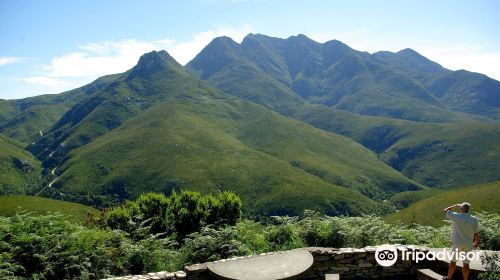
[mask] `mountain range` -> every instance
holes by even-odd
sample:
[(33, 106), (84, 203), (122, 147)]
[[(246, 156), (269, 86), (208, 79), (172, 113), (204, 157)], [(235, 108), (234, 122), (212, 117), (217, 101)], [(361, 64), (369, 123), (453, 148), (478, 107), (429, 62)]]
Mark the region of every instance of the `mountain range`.
[(258, 34), (248, 34), (240, 45), (227, 37), (216, 38), (185, 66), (180, 65), (165, 51), (155, 51), (143, 55), (136, 66), (126, 72), (102, 77), (83, 87), (55, 95), (46, 95), (16, 100), (0, 100), (0, 185), (2, 194), (35, 194), (79, 202), (100, 207), (109, 206), (149, 191), (169, 193), (183, 189), (192, 189), (205, 192), (231, 189), (242, 197), (247, 213), (256, 215), (299, 214), (306, 208), (334, 215), (383, 214), (392, 211), (391, 196), (402, 192), (434, 189), (448, 189), (500, 180), (500, 82), (478, 73), (448, 70), (410, 49), (394, 52), (365, 53), (355, 50), (336, 40), (321, 44), (301, 35), (281, 39)]

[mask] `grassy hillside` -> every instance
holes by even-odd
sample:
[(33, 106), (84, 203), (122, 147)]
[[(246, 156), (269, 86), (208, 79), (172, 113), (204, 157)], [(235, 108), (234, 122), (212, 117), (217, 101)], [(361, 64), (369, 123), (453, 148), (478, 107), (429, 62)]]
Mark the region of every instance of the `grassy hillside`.
[(408, 176), (430, 186), (444, 186), (448, 187), (469, 185), (500, 180), (500, 131), (500, 125), (495, 125), (472, 123), (459, 123), (455, 124), (444, 124), (418, 127), (402, 130), (407, 131), (407, 135), (395, 143), (382, 154), (381, 158), (396, 169)]
[(298, 121), (285, 117), (254, 103), (243, 101), (223, 93), (192, 77), (166, 53), (147, 53), (136, 67), (122, 75), (114, 83), (75, 106), (31, 148), (46, 160), (46, 166), (57, 167), (56, 175), (61, 176), (53, 185), (69, 198), (95, 204), (136, 197), (140, 193), (151, 190), (168, 193), (174, 189), (196, 189), (204, 192), (229, 189), (241, 195), (247, 208), (256, 213), (281, 214), (291, 213), (298, 214), (304, 209), (310, 208), (333, 214), (354, 214), (383, 211), (378, 202), (396, 192), (420, 189), (420, 185), (410, 180), (382, 162), (370, 151), (348, 138), (318, 129)]
[(411, 49), (406, 49), (396, 53), (388, 52), (378, 52), (372, 55), (372, 58), (379, 62), (395, 67), (400, 71), (404, 72), (427, 87), (442, 103), (455, 110), (472, 113), (498, 119), (500, 118), (500, 82), (479, 73), (475, 73), (463, 70), (455, 71), (451, 71), (442, 67), (438, 64), (429, 60)]
[(382, 117), (364, 116), (345, 111), (318, 105), (306, 105), (293, 116), (324, 130), (335, 132), (351, 138), (377, 153), (382, 160), (407, 176), (425, 185), (433, 187), (450, 187), (463, 186), (500, 180), (499, 166), (500, 158), (500, 124), (471, 121), (452, 123), (423, 123)]
[[(298, 213), (307, 207), (334, 214), (342, 213), (353, 214), (374, 211), (382, 200), (402, 191), (422, 189), (426, 186), (453, 187), (500, 180), (500, 125), (493, 120), (454, 111), (444, 102), (446, 93), (436, 96), (430, 88), (427, 72), (441, 74), (450, 72), (409, 50), (393, 55), (377, 57), (356, 51), (335, 40), (321, 45), (302, 35), (281, 39), (249, 34), (240, 45), (228, 38), (218, 38), (205, 48), (187, 67), (190, 73), (165, 52), (152, 52), (141, 57), (137, 66), (124, 73), (101, 78), (87, 86), (59, 95), (0, 102), (0, 131), (29, 144), (28, 149), (42, 161), (46, 171), (55, 171), (55, 186), (69, 199), (99, 205), (117, 202), (150, 190), (168, 193), (174, 189), (197, 189), (205, 192), (228, 188), (235, 191), (243, 197), (248, 208), (257, 213)], [(216, 86), (224, 92), (212, 88), (208, 83)], [(208, 82), (193, 77), (192, 73)], [(468, 106), (466, 101), (458, 107)], [(57, 190), (46, 188), (49, 193)]]
[(75, 219), (80, 221), (86, 218), (88, 212), (92, 212), (96, 213), (99, 211), (94, 208), (76, 203), (69, 202), (34, 196), (17, 196), (0, 196), (0, 215), (7, 216), (11, 216), (20, 210), (25, 210), (31, 212), (35, 212), (38, 214), (45, 214), (49, 212), (54, 213), (58, 212), (66, 216), (70, 216), (72, 220)]
[(53, 125), (73, 106), (88, 96), (91, 95), (114, 80), (117, 75), (109, 75), (100, 78), (93, 82), (85, 86), (56, 95), (43, 95), (15, 100), (0, 100), (0, 132), (9, 137), (21, 142), (26, 145), (40, 138), (40, 130), (43, 133)]
[[(388, 215), (384, 220), (391, 222), (401, 221), (405, 223), (415, 223), (427, 225), (438, 226), (444, 224), (445, 217), (443, 211), (445, 207), (466, 201), (472, 204), (472, 212), (477, 212), (484, 211), (492, 213), (500, 213), (500, 182), (496, 182), (480, 185), (470, 186), (446, 191), (436, 192), (430, 197), (423, 199), (396, 213)], [(423, 193), (428, 191), (421, 191)]]
[[(281, 112), (286, 112), (285, 106), (298, 96), (307, 102), (329, 106), (365, 115), (381, 116), (426, 122), (443, 122), (460, 121), (472, 117), (449, 109), (421, 83), (399, 67), (384, 61), (380, 58), (354, 50), (342, 43), (334, 40), (321, 44), (314, 41), (303, 35), (293, 36), (286, 39), (274, 38), (259, 34), (248, 34), (240, 45), (226, 37), (216, 38), (186, 66), (194, 74), (225, 91), (276, 109)], [(428, 60), (423, 62), (421, 68), (426, 69), (425, 65), (434, 63)], [(276, 100), (276, 96), (286, 97)]]
[(40, 162), (29, 153), (23, 149), (21, 144), (0, 134), (0, 194), (25, 194), (32, 193), (39, 189), (42, 183)]
[[(341, 134), (351, 138), (379, 154), (381, 159), (407, 176), (425, 185), (436, 186), (462, 186), (500, 180), (499, 166), (500, 158), (500, 125), (491, 119), (454, 112), (446, 108), (432, 97), (422, 84), (407, 81), (408, 76), (427, 84), (432, 82), (426, 80), (432, 73), (440, 75), (451, 72), (411, 50), (405, 50), (398, 53), (377, 54), (372, 57), (356, 51), (337, 41), (331, 41), (321, 45), (303, 36), (282, 39), (250, 34), (240, 45), (228, 38), (217, 38), (204, 49), (186, 68), (227, 93), (255, 102), (280, 113), (308, 123), (325, 130)], [(473, 102), (467, 97), (463, 97), (464, 102)], [(370, 92), (366, 89), (377, 89), (377, 92)], [(292, 52), (286, 48), (298, 48)]]
[(415, 203), (422, 200), (447, 191), (439, 188), (435, 189), (431, 189), (416, 191), (407, 191), (398, 193), (392, 196), (390, 200), (395, 206), (398, 209), (406, 208)]
[(377, 204), (348, 188), (357, 189), (375, 196), (419, 187), (379, 161), (370, 151), (346, 138), (327, 133), (299, 122), (290, 120), (257, 106), (234, 100), (225, 101), (205, 99), (206, 104), (195, 101), (172, 101), (158, 104), (121, 127), (70, 153), (70, 158), (61, 168), (61, 179), (55, 184), (66, 194), (79, 192), (119, 194), (125, 197), (134, 197), (147, 189), (167, 193), (173, 189), (195, 189), (205, 192), (223, 189), (233, 190), (242, 196), (244, 204), (256, 212), (279, 213), (300, 213), (301, 209), (309, 208), (337, 214), (341, 212), (354, 213), (374, 211)]

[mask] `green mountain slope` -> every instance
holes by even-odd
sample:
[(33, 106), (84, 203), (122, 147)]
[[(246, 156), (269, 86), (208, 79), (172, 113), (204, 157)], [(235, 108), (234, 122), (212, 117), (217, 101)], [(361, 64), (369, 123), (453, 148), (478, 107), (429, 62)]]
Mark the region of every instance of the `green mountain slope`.
[[(258, 214), (298, 214), (304, 209), (312, 209), (331, 214), (381, 213), (388, 209), (381, 202), (397, 193), (424, 189), (428, 186), (450, 188), (500, 180), (500, 125), (496, 120), (498, 97), (497, 82), (479, 74), (448, 70), (409, 49), (398, 52), (362, 53), (336, 40), (321, 44), (301, 35), (283, 39), (251, 34), (239, 44), (226, 37), (214, 39), (186, 68), (180, 65), (164, 51), (145, 54), (134, 68), (124, 73), (103, 77), (88, 85), (62, 94), (15, 100), (0, 100), (0, 132), (21, 143), (6, 138), (5, 150), (11, 153), (23, 152), (29, 161), (35, 159), (21, 149), (25, 145), (43, 163), (46, 184), (41, 194), (102, 206), (109, 205), (151, 190), (168, 193), (173, 190), (193, 189), (205, 192), (223, 189), (233, 190), (242, 196), (248, 211)], [(13, 156), (8, 155), (0, 166), (14, 187), (2, 188), (7, 193), (31, 193), (41, 187), (22, 187), (26, 176), (12, 168)], [(418, 199), (407, 199), (401, 194), (401, 203), (409, 203)], [(425, 197), (428, 192), (419, 192), (418, 197)]]
[[(248, 76), (252, 81), (263, 75), (275, 81), (261, 81), (251, 88), (262, 95), (281, 84), (289, 89), (279, 91), (282, 96), (286, 91), (289, 97), (294, 93), (310, 103), (317, 103), (366, 115), (373, 115), (428, 122), (446, 122), (463, 120), (472, 117), (465, 114), (454, 112), (431, 93), (428, 88), (397, 67), (374, 58), (368, 54), (357, 51), (340, 42), (335, 40), (320, 44), (303, 35), (293, 36), (287, 39), (274, 38), (258, 34), (249, 34), (240, 45), (228, 38), (217, 38), (186, 66), (189, 70), (201, 78), (226, 91), (235, 94), (243, 91), (235, 85), (245, 81)], [(274, 91), (267, 96), (270, 100), (265, 103), (268, 104), (279, 94)], [(281, 103), (275, 101), (274, 107), (280, 109)]]
[(102, 77), (87, 85), (67, 92), (55, 95), (44, 95), (15, 100), (0, 100), (0, 132), (7, 136), (23, 143), (28, 144), (40, 138), (40, 132), (44, 133), (46, 129), (50, 128), (53, 124), (59, 120), (63, 114), (67, 112), (70, 108), (88, 96), (91, 95), (112, 81), (116, 77), (113, 75)]
[(381, 158), (395, 168), (411, 178), (418, 178), (420, 182), (430, 186), (461, 186), (500, 180), (500, 156), (500, 126), (494, 125), (470, 123), (426, 126), (408, 131), (408, 135), (393, 145), (382, 154)]
[(29, 153), (21, 148), (21, 144), (0, 134), (0, 194), (24, 194), (33, 193), (39, 189), (42, 183), (40, 162)]
[[(500, 213), (500, 182), (491, 183), (471, 186), (445, 191), (433, 192), (432, 196), (421, 200), (402, 210), (396, 213), (391, 214), (386, 217), (386, 221), (392, 222), (401, 221), (405, 223), (415, 223), (427, 225), (438, 226), (444, 224), (445, 216), (442, 210), (448, 206), (466, 201), (472, 204), (472, 212), (477, 212), (484, 211), (492, 213)], [(429, 191), (420, 191), (424, 193)]]
[[(253, 101), (283, 114), (306, 122), (324, 130), (335, 132), (351, 138), (378, 153), (383, 160), (406, 175), (424, 184), (435, 186), (460, 186), (499, 180), (498, 165), (499, 125), (491, 120), (455, 112), (448, 108), (438, 111), (432, 109), (437, 99), (424, 86), (426, 78), (454, 72), (448, 70), (409, 49), (394, 54), (387, 52), (371, 55), (355, 51), (338, 41), (331, 41), (324, 44), (317, 43), (304, 36), (291, 37), (287, 40), (251, 34), (239, 45), (227, 38), (214, 39), (186, 68), (225, 92)], [(340, 106), (346, 100), (356, 101), (351, 105), (381, 111), (380, 116), (369, 116), (356, 109)], [(351, 90), (341, 90), (342, 87), (356, 87), (360, 92), (382, 86), (387, 92), (380, 94), (361, 95)], [(300, 74), (307, 82), (312, 94), (307, 94), (293, 82)], [(425, 119), (415, 118), (420, 121), (444, 121), (449, 123), (414, 122), (402, 119), (413, 119), (406, 114), (417, 114)], [(388, 110), (390, 102), (398, 109), (389, 114), (381, 113)], [(323, 98), (337, 98), (332, 108)], [(414, 99), (410, 103), (398, 104), (402, 97)], [(392, 91), (404, 92), (404, 96), (388, 94)], [(210, 66), (217, 61), (225, 61), (214, 68)], [(351, 79), (345, 80), (345, 75), (352, 75)]]
[(490, 78), (485, 75), (462, 70), (456, 71), (451, 71), (444, 68), (438, 64), (429, 60), (411, 49), (406, 49), (396, 53), (386, 52), (378, 52), (373, 55), (375, 60), (384, 64), (396, 67), (421, 83), (426, 87), (444, 104), (454, 110), (466, 112), (485, 116), (496, 119), (500, 119), (500, 82)]
[(59, 212), (69, 217), (67, 218), (73, 220), (75, 219), (80, 221), (84, 220), (89, 212), (96, 213), (99, 211), (91, 207), (75, 203), (51, 199), (34, 196), (25, 196), (17, 195), (15, 196), (0, 196), (0, 215), (9, 216), (13, 215), (19, 211), (24, 211), (35, 212), (40, 214), (44, 214), (49, 212), (54, 213)]
[[(69, 198), (84, 199), (91, 203), (113, 197), (117, 200), (134, 197), (143, 192), (152, 190), (166, 192), (182, 188), (209, 191), (227, 189), (235, 191), (243, 197), (246, 206), (256, 213), (278, 214), (297, 213), (304, 209), (314, 209), (333, 214), (355, 214), (381, 211), (380, 204), (369, 199), (381, 200), (398, 191), (421, 189), (421, 186), (408, 179), (382, 162), (370, 151), (348, 138), (318, 129), (275, 113), (261, 106), (225, 94), (192, 77), (165, 52), (153, 52), (143, 56), (136, 67), (117, 78), (114, 83), (78, 104), (61, 118), (31, 149), (44, 159), (47, 166), (57, 166), (58, 179), (53, 186)], [(119, 119), (115, 126), (109, 126), (108, 120)]]
[(472, 122), (462, 122), (442, 124), (422, 123), (379, 117), (363, 116), (340, 110), (334, 110), (320, 106), (306, 106), (296, 117), (319, 128), (338, 133), (353, 139), (379, 154), (379, 158), (404, 174), (408, 177), (428, 186), (443, 187), (463, 186), (500, 180), (500, 149), (500, 125), (496, 124)]

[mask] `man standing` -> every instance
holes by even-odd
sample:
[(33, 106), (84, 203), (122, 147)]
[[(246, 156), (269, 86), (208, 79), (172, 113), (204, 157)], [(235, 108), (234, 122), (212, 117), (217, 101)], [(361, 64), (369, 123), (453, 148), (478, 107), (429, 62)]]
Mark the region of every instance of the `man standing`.
[[(471, 207), (469, 203), (465, 202), (463, 203), (450, 206), (445, 209), (446, 217), (452, 221), (452, 232), (451, 236), (452, 242), (452, 252), (454, 252), (453, 257), (450, 261), (448, 273), (449, 274), (442, 279), (451, 279), (456, 269), (456, 262), (458, 257), (458, 253), (462, 252), (466, 253), (472, 250), (473, 247), (477, 247), (479, 243), (478, 222), (477, 218), (470, 214)], [(464, 258), (462, 271), (464, 280), (467, 280), (469, 275), (470, 269), (469, 264), (470, 260)], [(460, 213), (457, 213), (450, 210), (454, 208), (460, 208)]]

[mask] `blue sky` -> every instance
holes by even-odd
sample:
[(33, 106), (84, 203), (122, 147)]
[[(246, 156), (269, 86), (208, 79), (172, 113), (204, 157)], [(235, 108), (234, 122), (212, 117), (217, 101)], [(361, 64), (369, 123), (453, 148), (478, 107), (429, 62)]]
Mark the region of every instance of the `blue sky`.
[(292, 35), (303, 34), (321, 42), (333, 39), (338, 39), (358, 50), (373, 52), (380, 50), (396, 51), (409, 47), (450, 69), (463, 69), (483, 73), (500, 81), (500, 1), (473, 0), (467, 1), (452, 0), (430, 1), (311, 1), (275, 0), (210, 0), (188, 1), (70, 0), (50, 1), (0, 0), (0, 99), (10, 99), (49, 93), (59, 93), (85, 84), (102, 75), (126, 71), (134, 65), (141, 54), (156, 49), (165, 49), (184, 65), (215, 37), (225, 35), (239, 42), (247, 33), (258, 33), (285, 38)]

